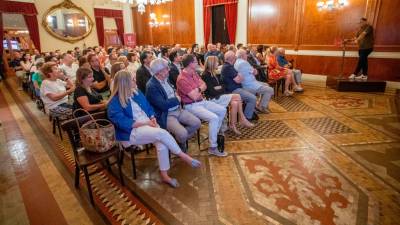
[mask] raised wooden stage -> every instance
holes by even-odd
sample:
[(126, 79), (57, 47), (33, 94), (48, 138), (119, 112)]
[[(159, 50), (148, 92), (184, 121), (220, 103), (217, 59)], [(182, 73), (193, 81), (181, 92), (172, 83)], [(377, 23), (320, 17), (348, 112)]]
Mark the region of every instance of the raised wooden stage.
[(357, 80), (341, 79), (334, 77), (329, 77), (328, 75), (326, 83), (327, 87), (329, 87), (341, 92), (385, 92), (386, 85), (386, 81), (374, 80)]

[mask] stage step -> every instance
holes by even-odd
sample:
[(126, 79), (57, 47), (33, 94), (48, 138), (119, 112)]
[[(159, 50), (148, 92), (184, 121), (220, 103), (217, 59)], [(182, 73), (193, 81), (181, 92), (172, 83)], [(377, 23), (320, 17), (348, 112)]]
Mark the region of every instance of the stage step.
[(342, 79), (328, 77), (326, 83), (327, 86), (337, 90), (337, 91), (344, 92), (385, 92), (386, 85), (386, 81), (372, 80), (361, 81), (356, 80)]

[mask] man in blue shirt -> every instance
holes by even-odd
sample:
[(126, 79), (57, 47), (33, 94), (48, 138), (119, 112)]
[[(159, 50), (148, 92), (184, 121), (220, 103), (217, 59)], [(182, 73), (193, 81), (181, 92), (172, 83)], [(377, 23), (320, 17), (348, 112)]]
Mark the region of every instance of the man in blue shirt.
[(242, 85), (244, 89), (254, 94), (261, 94), (261, 99), (258, 106), (256, 106), (257, 110), (261, 112), (268, 113), (268, 105), (271, 98), (274, 94), (274, 89), (270, 87), (265, 83), (257, 81), (255, 75), (257, 75), (257, 70), (253, 68), (247, 60), (247, 52), (243, 49), (239, 49), (236, 53), (237, 59), (234, 65), (235, 68), (238, 72), (243, 78)]
[(227, 92), (232, 93), (239, 94), (244, 102), (246, 103), (246, 108), (245, 106), (244, 114), (248, 120), (254, 120), (258, 117), (254, 116), (253, 117), (256, 104), (256, 96), (248, 91), (242, 88), (243, 77), (235, 70), (234, 66), (236, 59), (235, 53), (233, 51), (229, 51), (225, 53), (224, 59), (225, 57), (225, 62), (222, 68), (221, 73), (223, 80), (224, 85)]

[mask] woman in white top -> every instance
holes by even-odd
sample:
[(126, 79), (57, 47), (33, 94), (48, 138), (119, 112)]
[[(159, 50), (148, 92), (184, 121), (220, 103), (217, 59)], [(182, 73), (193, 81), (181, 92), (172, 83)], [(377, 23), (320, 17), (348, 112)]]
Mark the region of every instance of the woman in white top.
[(55, 109), (56, 107), (60, 107), (72, 109), (72, 105), (67, 104), (68, 100), (68, 96), (75, 90), (75, 86), (72, 81), (65, 77), (62, 71), (58, 68), (56, 63), (52, 62), (47, 62), (42, 66), (41, 71), (45, 78), (42, 83), (40, 89), (40, 95), (44, 103), (47, 114), (51, 109)]
[(169, 132), (159, 127), (155, 118), (153, 109), (145, 97), (137, 88), (135, 79), (127, 70), (121, 70), (116, 75), (114, 79), (114, 85), (112, 94), (108, 106), (107, 113), (109, 118), (115, 126), (116, 134), (116, 139), (121, 142), (123, 146), (127, 147), (131, 145), (142, 145), (152, 143), (156, 146), (159, 165), (162, 181), (177, 189), (179, 185), (176, 179), (169, 177), (168, 172), (170, 168), (169, 151), (178, 156), (184, 161), (195, 168), (200, 167), (201, 163), (197, 160), (184, 153)]

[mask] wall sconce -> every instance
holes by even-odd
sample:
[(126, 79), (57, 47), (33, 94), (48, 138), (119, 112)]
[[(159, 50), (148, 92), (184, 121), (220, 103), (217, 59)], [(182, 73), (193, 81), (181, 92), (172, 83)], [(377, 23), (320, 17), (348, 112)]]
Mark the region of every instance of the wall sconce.
[(170, 16), (166, 14), (162, 15), (163, 21), (162, 21), (160, 22), (159, 22), (155, 13), (150, 13), (150, 21), (149, 23), (150, 27), (157, 27), (166, 25), (170, 25), (170, 22), (168, 21), (164, 21), (165, 20)]
[(318, 10), (320, 11), (325, 10), (333, 10), (343, 8), (345, 6), (349, 5), (349, 4), (348, 0), (329, 0), (325, 1), (318, 1), (316, 5)]

